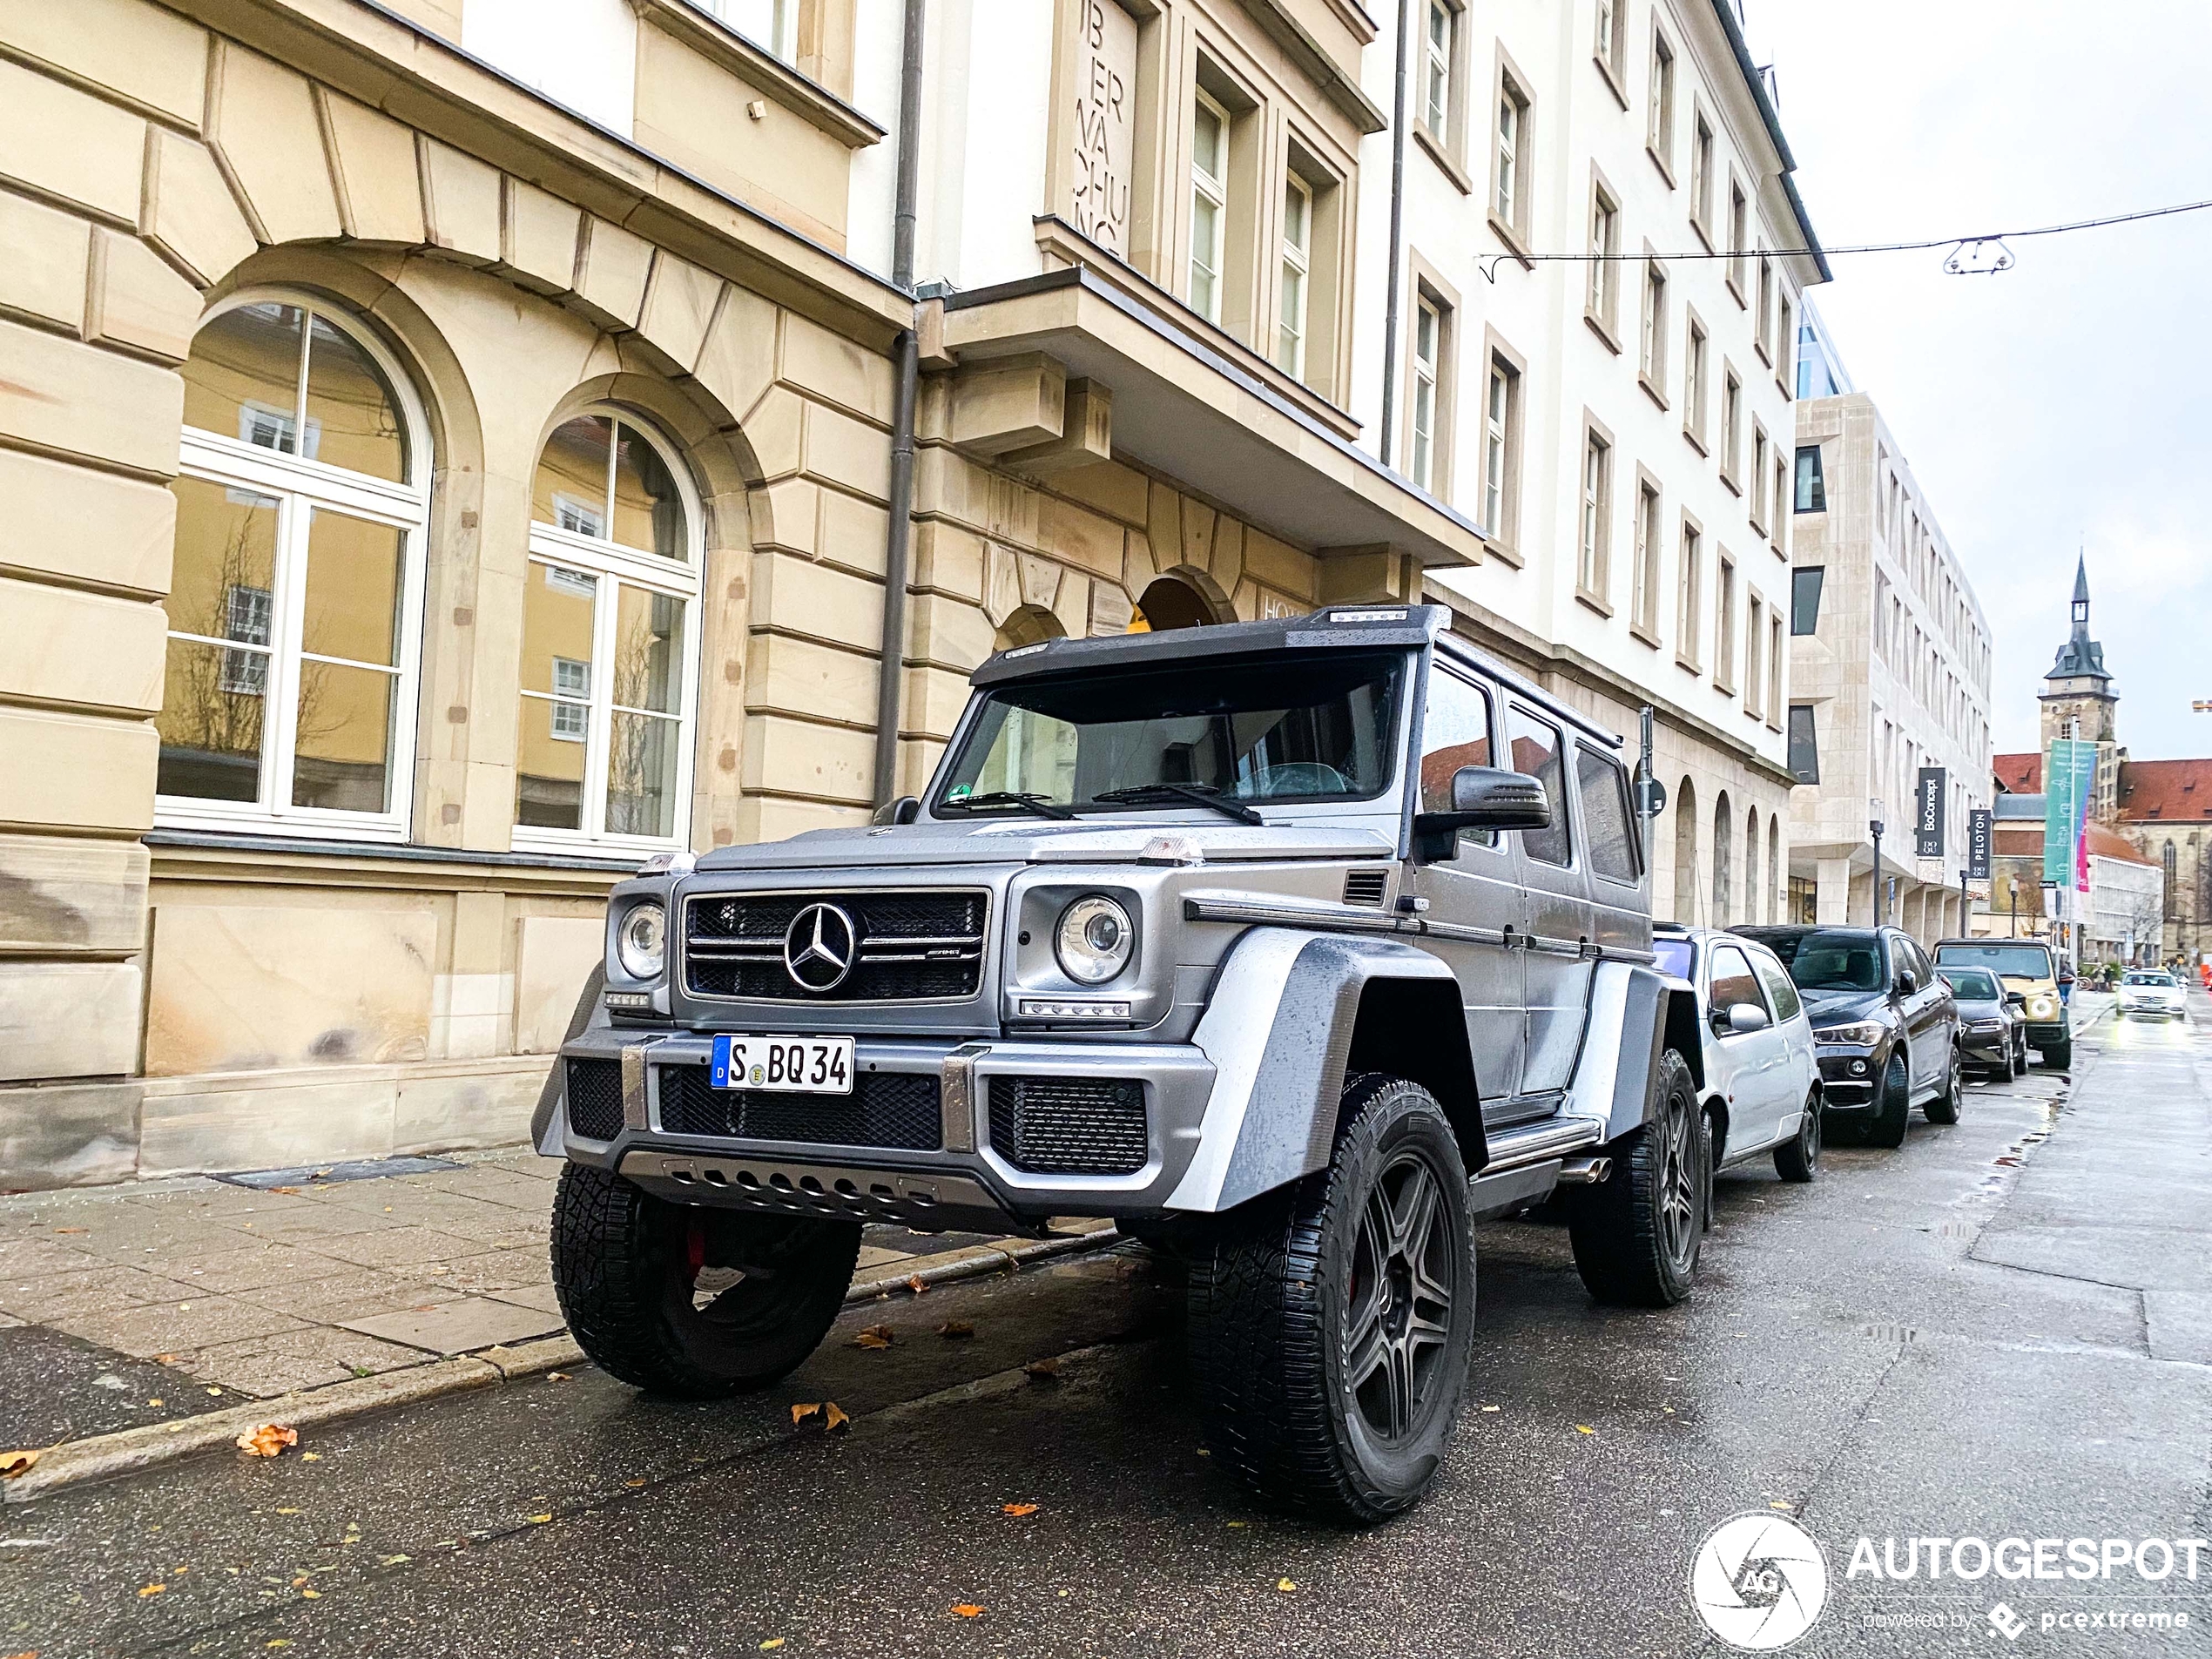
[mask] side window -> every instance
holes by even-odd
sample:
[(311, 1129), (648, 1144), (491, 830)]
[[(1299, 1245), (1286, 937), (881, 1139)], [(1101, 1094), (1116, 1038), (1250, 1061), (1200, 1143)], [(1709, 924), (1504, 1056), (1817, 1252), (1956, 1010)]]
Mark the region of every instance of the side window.
[[(1423, 729), (1420, 769), (1420, 812), (1450, 811), (1453, 777), (1461, 767), (1494, 765), (1491, 731), (1492, 704), (1487, 691), (1445, 671), (1440, 664), (1431, 669)], [(1460, 832), (1460, 844), (1496, 847), (1500, 843), (1497, 830), (1472, 829)]]
[(1557, 728), (1516, 705), (1510, 710), (1509, 735), (1514, 770), (1534, 777), (1542, 784), (1550, 805), (1551, 824), (1543, 831), (1520, 831), (1524, 854), (1539, 861), (1565, 867), (1573, 862), (1563, 769), (1564, 764), (1562, 739)]
[(1710, 961), (1709, 1001), (1711, 1015), (1717, 1021), (1724, 1018), (1732, 1008), (1741, 1005), (1766, 1009), (1757, 981), (1743, 952), (1737, 947), (1723, 945), (1714, 948)]
[(1797, 1016), (1802, 1008), (1801, 1001), (1791, 981), (1777, 961), (1762, 954), (1751, 954), (1750, 959), (1765, 988), (1777, 1023), (1785, 1022)]
[(1640, 878), (1640, 849), (1629, 805), (1627, 774), (1617, 760), (1579, 742), (1575, 750), (1580, 801), (1592, 867), (1598, 877), (1633, 886)]

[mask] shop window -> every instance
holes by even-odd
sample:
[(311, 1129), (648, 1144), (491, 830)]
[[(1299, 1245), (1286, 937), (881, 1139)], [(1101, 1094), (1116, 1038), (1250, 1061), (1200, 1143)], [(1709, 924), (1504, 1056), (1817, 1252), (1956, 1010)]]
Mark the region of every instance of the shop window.
[(260, 829), (339, 839), (402, 840), (408, 835), (430, 468), (420, 406), (391, 351), (354, 320), (302, 299), (246, 297), (204, 324), (182, 372), (185, 395), (166, 660), (157, 775), (157, 821), (177, 827)]

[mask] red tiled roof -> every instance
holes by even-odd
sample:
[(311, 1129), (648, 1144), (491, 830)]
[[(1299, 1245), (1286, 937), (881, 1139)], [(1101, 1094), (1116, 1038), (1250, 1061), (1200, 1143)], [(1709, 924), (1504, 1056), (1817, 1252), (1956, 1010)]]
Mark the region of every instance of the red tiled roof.
[(2036, 793), (2042, 790), (2042, 755), (2037, 752), (1994, 755), (1992, 767), (2000, 787), (2007, 792)]
[(2156, 862), (2147, 857), (2122, 835), (2095, 823), (2086, 826), (2085, 835), (2088, 852), (2091, 855), (2148, 866)]
[(2212, 758), (2157, 761), (2128, 761), (2120, 767), (2117, 804), (2121, 819), (2132, 821), (2205, 820), (2212, 818)]

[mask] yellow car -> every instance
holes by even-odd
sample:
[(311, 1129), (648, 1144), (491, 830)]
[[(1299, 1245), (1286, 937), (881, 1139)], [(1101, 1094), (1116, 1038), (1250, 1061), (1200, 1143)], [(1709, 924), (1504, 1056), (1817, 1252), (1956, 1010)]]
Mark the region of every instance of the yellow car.
[(1933, 954), (1938, 968), (1984, 968), (1994, 971), (2001, 980), (2010, 1001), (2015, 997), (2027, 1020), (2027, 1040), (2046, 1066), (2062, 1069), (2070, 1066), (2072, 1044), (2067, 1010), (2060, 993), (2056, 966), (2050, 948), (2040, 941), (1979, 939), (1940, 941)]

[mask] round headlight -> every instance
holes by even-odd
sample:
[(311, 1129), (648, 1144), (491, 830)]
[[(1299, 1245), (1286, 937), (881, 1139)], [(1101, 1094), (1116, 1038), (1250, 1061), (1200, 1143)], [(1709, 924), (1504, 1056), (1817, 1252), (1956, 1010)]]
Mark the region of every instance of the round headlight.
[(1133, 930), (1129, 914), (1120, 903), (1104, 895), (1092, 894), (1076, 900), (1062, 912), (1055, 934), (1055, 954), (1064, 973), (1081, 984), (1101, 984), (1116, 977), (1128, 964), (1133, 949)]
[(658, 978), (663, 971), (665, 943), (665, 914), (661, 904), (648, 901), (635, 906), (624, 915), (617, 934), (617, 952), (619, 966), (629, 977), (644, 981)]

